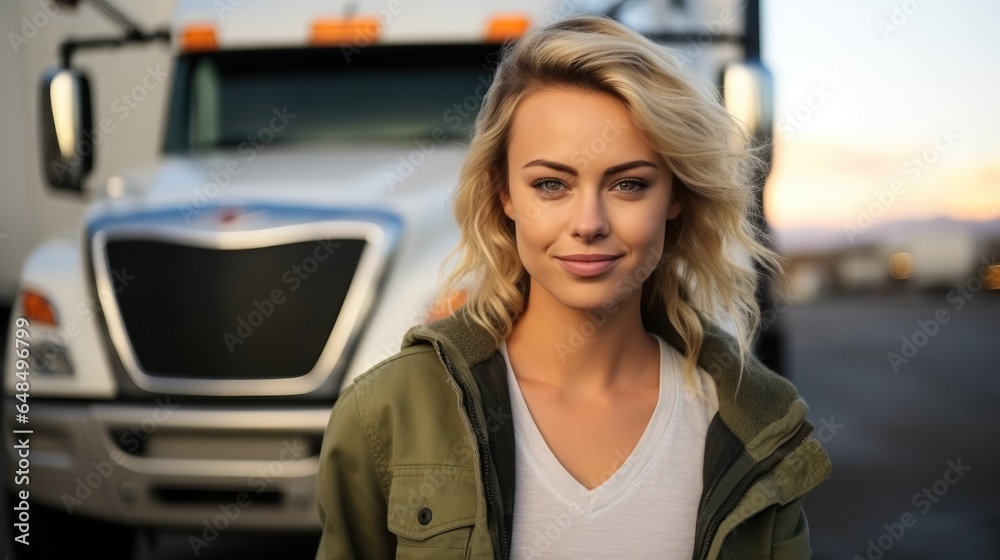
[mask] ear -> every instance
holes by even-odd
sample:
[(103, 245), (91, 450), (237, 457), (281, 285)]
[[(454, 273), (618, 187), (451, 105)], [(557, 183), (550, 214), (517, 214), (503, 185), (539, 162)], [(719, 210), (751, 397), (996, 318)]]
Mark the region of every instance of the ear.
[(514, 218), (514, 205), (510, 201), (510, 186), (504, 186), (504, 188), (500, 189), (500, 203), (503, 204), (503, 211), (512, 221)]
[(672, 185), (671, 190), (671, 199), (668, 206), (667, 217), (668, 221), (676, 218), (681, 213), (682, 209), (680, 198), (678, 195), (678, 190), (685, 188), (684, 184), (676, 174), (677, 173), (672, 173), (671, 181)]
[(668, 221), (676, 218), (681, 212), (682, 208), (680, 202), (673, 192), (671, 195), (671, 201), (668, 206), (667, 219)]

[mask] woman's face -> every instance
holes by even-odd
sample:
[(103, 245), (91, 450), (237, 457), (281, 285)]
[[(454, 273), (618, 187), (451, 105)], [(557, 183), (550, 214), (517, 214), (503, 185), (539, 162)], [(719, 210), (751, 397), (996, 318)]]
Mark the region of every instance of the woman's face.
[(508, 151), (508, 190), (500, 194), (505, 213), (516, 223), (516, 242), (521, 262), (532, 279), (531, 294), (538, 290), (568, 307), (581, 310), (608, 308), (641, 292), (642, 282), (648, 278), (662, 255), (666, 222), (681, 213), (680, 205), (672, 196), (672, 175), (659, 153), (652, 149), (632, 122), (622, 102), (606, 93), (585, 93), (563, 89), (541, 89), (522, 99), (514, 116)]

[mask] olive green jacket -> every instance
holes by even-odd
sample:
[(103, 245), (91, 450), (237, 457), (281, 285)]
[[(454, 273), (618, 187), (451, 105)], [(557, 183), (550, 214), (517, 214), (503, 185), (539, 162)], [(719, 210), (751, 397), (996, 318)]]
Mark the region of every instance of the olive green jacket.
[[(505, 361), (487, 331), (464, 319), (464, 307), (452, 316), (426, 326), (415, 326), (406, 333), (399, 353), (372, 367), (346, 388), (334, 406), (322, 446), (318, 479), (318, 499), (323, 532), (317, 559), (508, 559), (510, 554), (514, 487), (514, 439)], [(808, 527), (802, 507), (805, 494), (828, 477), (832, 467), (806, 419), (807, 406), (790, 383), (751, 358), (740, 381), (737, 344), (729, 334), (705, 322), (706, 335), (698, 362), (716, 381), (720, 410), (710, 425), (705, 446), (702, 499), (699, 505), (694, 559), (786, 560), (811, 558)], [(684, 344), (664, 315), (643, 316), (645, 328), (683, 351)]]

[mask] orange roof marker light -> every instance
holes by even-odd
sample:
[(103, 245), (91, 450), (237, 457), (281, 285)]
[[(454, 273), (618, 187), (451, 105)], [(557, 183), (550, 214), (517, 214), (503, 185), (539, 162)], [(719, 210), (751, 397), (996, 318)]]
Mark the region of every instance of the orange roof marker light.
[(492, 43), (501, 43), (510, 39), (516, 39), (525, 33), (530, 28), (530, 22), (527, 16), (516, 14), (508, 14), (495, 16), (489, 20), (485, 41)]
[(353, 17), (348, 19), (338, 18), (327, 18), (318, 20), (313, 23), (310, 38), (310, 44), (317, 46), (355, 45), (363, 47), (378, 41), (381, 30), (381, 23), (375, 17)]
[(56, 315), (54, 309), (48, 300), (37, 292), (25, 290), (22, 293), (22, 307), (25, 318), (29, 320), (32, 324), (47, 324), (51, 326), (57, 326)]
[(183, 52), (209, 51), (218, 49), (218, 42), (217, 33), (215, 27), (211, 25), (197, 24), (199, 25), (190, 25), (184, 28), (180, 36), (179, 48)]

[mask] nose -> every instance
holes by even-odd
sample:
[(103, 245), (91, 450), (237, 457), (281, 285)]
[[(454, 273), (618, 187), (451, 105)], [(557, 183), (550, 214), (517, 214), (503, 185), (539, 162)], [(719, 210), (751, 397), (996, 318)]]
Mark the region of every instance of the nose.
[(610, 225), (607, 210), (600, 189), (582, 189), (572, 205), (571, 228), (571, 234), (584, 240), (589, 240), (599, 236), (607, 236), (610, 230)]

